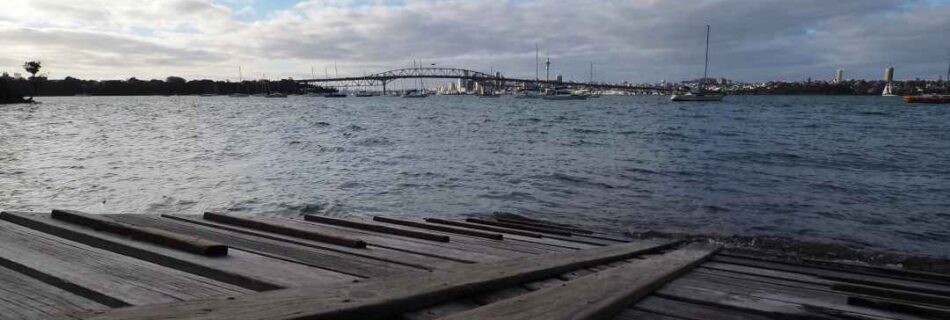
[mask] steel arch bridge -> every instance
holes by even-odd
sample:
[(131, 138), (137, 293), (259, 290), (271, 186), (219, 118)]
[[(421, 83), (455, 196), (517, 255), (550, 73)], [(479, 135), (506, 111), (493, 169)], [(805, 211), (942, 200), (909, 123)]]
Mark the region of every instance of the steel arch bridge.
[(474, 81), (484, 86), (495, 87), (505, 87), (519, 84), (538, 83), (546, 85), (561, 85), (599, 89), (607, 89), (637, 91), (670, 91), (665, 88), (597, 83), (590, 83), (547, 80), (508, 78), (498, 75), (494, 75), (472, 70), (457, 68), (423, 67), (417, 68), (404, 68), (358, 77), (345, 77), (297, 80), (298, 83), (310, 85), (319, 85), (329, 87), (364, 87), (381, 86), (386, 93), (386, 86), (389, 82), (399, 79), (461, 79)]

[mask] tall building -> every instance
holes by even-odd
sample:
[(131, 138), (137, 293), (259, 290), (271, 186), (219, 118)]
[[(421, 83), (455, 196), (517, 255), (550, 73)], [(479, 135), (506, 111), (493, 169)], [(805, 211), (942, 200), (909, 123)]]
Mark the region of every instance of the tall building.
[(839, 83), (843, 81), (844, 79), (844, 70), (842, 69), (837, 69), (836, 74), (834, 79), (834, 83)]
[(885, 80), (888, 84), (889, 83), (893, 81), (894, 70), (894, 67), (887, 67), (885, 70), (884, 77), (884, 82)]

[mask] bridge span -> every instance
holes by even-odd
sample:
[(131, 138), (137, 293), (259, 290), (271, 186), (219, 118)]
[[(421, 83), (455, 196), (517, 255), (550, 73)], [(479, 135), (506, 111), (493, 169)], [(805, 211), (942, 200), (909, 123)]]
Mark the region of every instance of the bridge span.
[(404, 68), (358, 77), (344, 77), (295, 80), (299, 83), (310, 85), (320, 85), (326, 87), (382, 87), (384, 94), (387, 89), (387, 84), (397, 79), (454, 79), (473, 80), (481, 86), (495, 89), (502, 88), (510, 88), (518, 85), (539, 84), (546, 86), (569, 86), (575, 88), (585, 88), (603, 90), (644, 91), (650, 91), (669, 92), (668, 88), (614, 84), (577, 82), (567, 81), (509, 78), (466, 69), (433, 67), (420, 67), (416, 68)]

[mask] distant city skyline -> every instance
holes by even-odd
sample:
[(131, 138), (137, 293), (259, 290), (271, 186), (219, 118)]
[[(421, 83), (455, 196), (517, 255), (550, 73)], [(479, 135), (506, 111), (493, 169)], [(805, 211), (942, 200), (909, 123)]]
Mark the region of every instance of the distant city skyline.
[(596, 81), (650, 82), (692, 80), (702, 76), (704, 25), (712, 25), (710, 76), (749, 82), (776, 80), (834, 80), (837, 69), (845, 69), (845, 79), (881, 79), (884, 69), (893, 65), (895, 80), (945, 77), (950, 56), (950, 0), (757, 0), (641, 1), (515, 0), (506, 1), (348, 0), (275, 1), (253, 0), (68, 1), (52, 0), (4, 0), (5, 11), (0, 12), (0, 70), (15, 74), (25, 60), (41, 60), (52, 79), (68, 76), (90, 79), (164, 78), (171, 75), (193, 79), (238, 80), (238, 66), (243, 66), (243, 78), (297, 78), (321, 77), (336, 64), (341, 75), (359, 75), (408, 66), (415, 60), (427, 65), (454, 66), (484, 71), (499, 70), (511, 77), (534, 78), (536, 44), (541, 48), (542, 78), (544, 57), (551, 55), (551, 75), (562, 74), (566, 79), (588, 80), (590, 62), (595, 65)]

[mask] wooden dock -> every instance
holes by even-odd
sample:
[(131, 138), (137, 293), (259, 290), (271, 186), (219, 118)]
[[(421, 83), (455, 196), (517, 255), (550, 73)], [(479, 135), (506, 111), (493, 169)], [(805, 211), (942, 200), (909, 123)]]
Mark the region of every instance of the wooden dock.
[(208, 213), (201, 215), (92, 214), (57, 209), (47, 213), (0, 212), (0, 319), (407, 319), (654, 319), (658, 320), (753, 319), (950, 319), (950, 275), (802, 260), (793, 262), (763, 255), (748, 255), (721, 249), (708, 244), (659, 239), (633, 241), (622, 236), (537, 220), (508, 218), (452, 220), (381, 217), (353, 220), (310, 215), (295, 219)]

